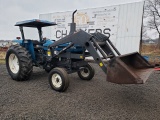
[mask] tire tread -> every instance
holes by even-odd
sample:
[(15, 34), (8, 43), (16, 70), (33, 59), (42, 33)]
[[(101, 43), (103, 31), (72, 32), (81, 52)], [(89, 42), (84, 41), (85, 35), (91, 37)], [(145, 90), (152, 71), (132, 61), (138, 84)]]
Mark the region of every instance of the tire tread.
[(11, 46), (10, 46), (7, 52), (6, 57), (6, 63), (7, 69), (9, 69), (9, 65), (7, 67), (8, 62), (7, 64), (8, 60), (7, 60), (9, 57), (8, 53), (9, 55), (10, 51), (14, 51), (16, 53), (19, 60), (20, 67), (20, 71), (19, 71), (17, 76), (15, 77), (16, 76), (12, 76), (11, 72), (10, 74), (11, 71), (9, 70), (8, 71), (12, 78), (13, 79), (19, 81), (28, 80), (32, 73), (33, 68), (31, 55), (29, 53), (25, 48), (19, 45), (13, 45)]

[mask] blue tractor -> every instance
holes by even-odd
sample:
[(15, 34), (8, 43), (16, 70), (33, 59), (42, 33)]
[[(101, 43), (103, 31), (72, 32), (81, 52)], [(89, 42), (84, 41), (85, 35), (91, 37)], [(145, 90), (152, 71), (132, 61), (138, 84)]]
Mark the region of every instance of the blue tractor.
[[(76, 25), (74, 22), (74, 15), (76, 11), (74, 11), (72, 15), (72, 22), (70, 25), (70, 34), (63, 38), (57, 41), (42, 38), (42, 28), (45, 27), (52, 26), (56, 25), (56, 23), (43, 20), (36, 19), (19, 22), (17, 22), (15, 26), (19, 26), (21, 32), (22, 40), (13, 40), (18, 44), (10, 46), (6, 54), (6, 65), (8, 72), (12, 79), (17, 81), (28, 80), (32, 73), (33, 67), (34, 66), (42, 68), (49, 72), (49, 77), (48, 77), (51, 88), (57, 91), (62, 92), (68, 88), (69, 84), (69, 79), (68, 74), (72, 73), (77, 72), (78, 76), (83, 80), (91, 80), (94, 76), (95, 72), (93, 67), (84, 59), (87, 57), (93, 57), (95, 62), (99, 65), (106, 74), (107, 81), (120, 84), (141, 84), (145, 82), (153, 70), (151, 65), (138, 53), (136, 52), (125, 55), (121, 55), (112, 43), (109, 38), (109, 37), (97, 32), (98, 33), (89, 34), (82, 30), (76, 30)], [(36, 28), (39, 34), (39, 40), (26, 39), (23, 31), (23, 27), (27, 27)]]
[[(15, 43), (17, 43), (16, 45), (12, 45), (9, 49), (6, 55), (6, 63), (7, 69), (12, 78), (13, 79), (18, 81), (21, 80), (28, 80), (32, 72), (33, 66), (38, 66), (43, 68), (47, 70), (45, 71), (49, 71), (48, 67), (47, 69), (47, 65), (46, 58), (47, 60), (50, 56), (50, 51), (48, 51), (48, 46), (54, 42), (55, 41), (44, 39), (43, 40), (42, 33), (42, 27), (53, 26), (51, 25), (56, 25), (56, 23), (42, 20), (34, 19), (33, 20), (29, 20), (20, 22), (17, 22), (15, 26), (19, 26), (21, 33), (22, 39), (17, 38), (17, 39), (12, 41)], [(37, 28), (39, 35), (39, 42), (38, 40), (34, 40), (34, 41), (29, 39), (25, 39), (24, 30), (23, 32), (23, 27), (30, 27)]]

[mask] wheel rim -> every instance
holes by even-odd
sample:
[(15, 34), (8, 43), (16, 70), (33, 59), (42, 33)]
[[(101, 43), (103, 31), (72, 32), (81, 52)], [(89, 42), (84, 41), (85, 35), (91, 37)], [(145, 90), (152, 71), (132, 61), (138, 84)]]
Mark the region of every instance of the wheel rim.
[(14, 54), (10, 54), (9, 59), (9, 65), (10, 69), (14, 74), (18, 73), (19, 69), (19, 61), (16, 55)]
[(52, 84), (57, 88), (61, 87), (62, 83), (62, 79), (60, 75), (56, 73), (52, 75)]
[(89, 69), (88, 68), (84, 68), (84, 69), (80, 71), (82, 76), (84, 77), (88, 77), (90, 73)]

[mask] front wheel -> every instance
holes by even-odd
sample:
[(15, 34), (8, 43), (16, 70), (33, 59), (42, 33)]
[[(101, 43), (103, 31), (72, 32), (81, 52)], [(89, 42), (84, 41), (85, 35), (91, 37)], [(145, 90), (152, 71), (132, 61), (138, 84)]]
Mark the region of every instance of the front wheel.
[(94, 77), (95, 71), (93, 67), (91, 65), (87, 64), (87, 65), (82, 68), (84, 69), (81, 69), (81, 70), (77, 72), (79, 77), (83, 80), (88, 80), (89, 81), (90, 80)]
[(64, 68), (54, 68), (54, 69), (50, 71), (49, 76), (49, 83), (52, 89), (60, 92), (64, 92), (68, 87), (69, 85), (69, 79), (68, 74)]

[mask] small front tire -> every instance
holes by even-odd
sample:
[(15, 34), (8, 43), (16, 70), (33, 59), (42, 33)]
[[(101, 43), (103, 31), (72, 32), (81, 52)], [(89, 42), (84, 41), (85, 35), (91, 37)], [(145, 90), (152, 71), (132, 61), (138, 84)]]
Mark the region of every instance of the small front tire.
[(54, 69), (50, 71), (49, 76), (49, 83), (52, 89), (56, 91), (63, 92), (68, 88), (69, 84), (69, 79), (68, 74), (64, 68), (54, 68)]
[(88, 65), (84, 66), (85, 67), (81, 70), (77, 72), (79, 77), (83, 80), (88, 80), (88, 81), (92, 79), (94, 77), (95, 71), (93, 67), (91, 65), (87, 64)]

